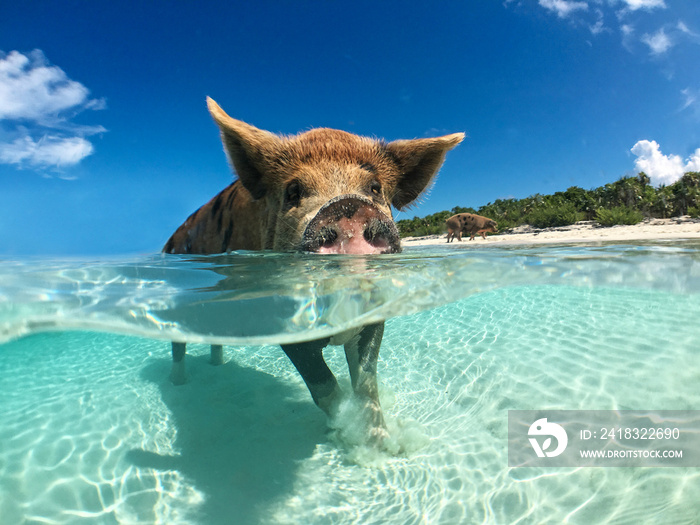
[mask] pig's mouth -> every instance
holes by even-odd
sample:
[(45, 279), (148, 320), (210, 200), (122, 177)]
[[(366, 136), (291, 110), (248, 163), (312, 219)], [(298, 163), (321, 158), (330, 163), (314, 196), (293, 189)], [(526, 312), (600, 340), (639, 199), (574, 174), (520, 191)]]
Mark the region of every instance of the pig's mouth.
[(400, 252), (400, 244), (398, 231), (393, 220), (375, 206), (369, 199), (356, 195), (341, 195), (326, 203), (317, 213), (305, 229), (300, 250), (321, 253), (358, 254), (379, 254)]

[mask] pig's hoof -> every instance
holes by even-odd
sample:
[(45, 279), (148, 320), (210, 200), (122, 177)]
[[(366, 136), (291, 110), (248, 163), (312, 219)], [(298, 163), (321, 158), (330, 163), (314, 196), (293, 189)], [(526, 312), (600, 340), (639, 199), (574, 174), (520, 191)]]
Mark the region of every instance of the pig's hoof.
[(374, 427), (370, 427), (369, 432), (369, 437), (368, 441), (371, 446), (381, 447), (384, 443), (389, 437), (389, 434), (387, 428), (383, 426), (376, 426)]

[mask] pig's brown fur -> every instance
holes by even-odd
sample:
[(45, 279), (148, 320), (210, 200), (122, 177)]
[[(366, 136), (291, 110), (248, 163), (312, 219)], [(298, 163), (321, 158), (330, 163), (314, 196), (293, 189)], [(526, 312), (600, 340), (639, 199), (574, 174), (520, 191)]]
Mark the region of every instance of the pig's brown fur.
[(470, 240), (474, 240), (475, 234), (480, 234), (485, 240), (487, 231), (497, 232), (497, 223), (491, 219), (479, 215), (468, 213), (461, 213), (452, 216), (445, 221), (448, 229), (447, 242), (449, 242), (456, 236), (459, 242), (461, 239), (461, 233), (470, 233)]
[(261, 235), (250, 235), (260, 228), (261, 205), (263, 201), (253, 201), (249, 193), (239, 181), (235, 181), (189, 217), (170, 238), (164, 248), (165, 253), (221, 253), (234, 250), (262, 250)]
[[(391, 204), (399, 210), (413, 202), (426, 188), (444, 160), (445, 153), (463, 140), (463, 133), (434, 138), (385, 142), (358, 136), (340, 130), (317, 128), (295, 136), (278, 136), (229, 117), (213, 100), (208, 99), (209, 110), (219, 126), (226, 151), (239, 179), (190, 216), (166, 243), (164, 251), (168, 253), (219, 253), (232, 250), (297, 250), (305, 227), (322, 205), (338, 195), (357, 194), (370, 198), (376, 207), (391, 218)], [(303, 194), (303, 206), (285, 207), (285, 190), (295, 181)]]

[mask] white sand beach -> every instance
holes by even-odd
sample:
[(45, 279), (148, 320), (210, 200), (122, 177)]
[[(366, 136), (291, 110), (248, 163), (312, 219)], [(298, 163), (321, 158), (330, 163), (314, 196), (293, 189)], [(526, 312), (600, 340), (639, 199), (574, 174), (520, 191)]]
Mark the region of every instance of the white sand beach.
[(489, 245), (525, 245), (529, 244), (617, 242), (644, 240), (700, 239), (700, 219), (694, 219), (688, 216), (665, 219), (647, 219), (635, 225), (621, 225), (604, 228), (594, 221), (583, 221), (569, 226), (539, 229), (526, 225), (509, 230), (505, 230), (500, 234), (488, 234), (485, 240), (477, 235), (473, 241), (469, 241), (469, 236), (462, 236), (462, 242), (455, 240), (447, 244), (446, 239), (447, 234), (418, 237), (409, 237), (402, 239), (403, 247), (441, 245), (460, 247), (481, 247)]

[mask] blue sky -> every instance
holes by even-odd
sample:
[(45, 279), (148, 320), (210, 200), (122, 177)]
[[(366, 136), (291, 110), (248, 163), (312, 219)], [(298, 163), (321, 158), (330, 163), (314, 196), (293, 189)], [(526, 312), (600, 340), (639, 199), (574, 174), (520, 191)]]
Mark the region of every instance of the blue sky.
[(497, 0), (420, 2), (368, 1), (95, 2), (0, 2), (0, 256), (155, 253), (187, 216), (228, 184), (232, 178), (214, 125), (206, 111), (205, 96), (214, 97), (230, 115), (273, 132), (294, 133), (320, 125), (392, 140), (466, 131), (467, 139), (451, 153), (433, 189), (415, 208), (396, 214), (398, 220), (460, 206), (480, 206), (496, 199), (559, 191), (575, 185), (589, 189), (644, 169), (656, 184), (673, 182), (685, 170), (700, 170), (700, 3), (696, 0)]

